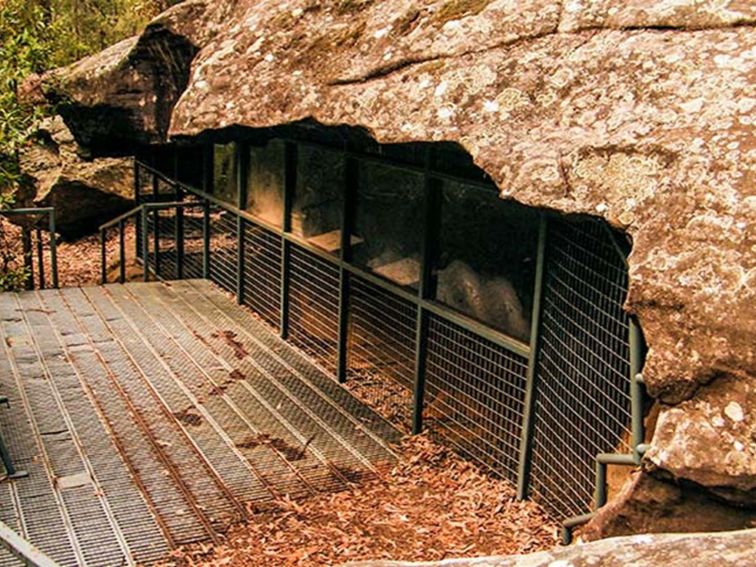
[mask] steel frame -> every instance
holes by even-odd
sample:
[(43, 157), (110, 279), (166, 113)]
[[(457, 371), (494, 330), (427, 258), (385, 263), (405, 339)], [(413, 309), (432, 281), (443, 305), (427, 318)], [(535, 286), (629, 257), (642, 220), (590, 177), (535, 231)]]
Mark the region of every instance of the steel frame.
[[(550, 213), (540, 213), (530, 341), (524, 343), (433, 300), (433, 269), (441, 196), (444, 181), (463, 182), (487, 191), (497, 190), (493, 184), (433, 170), (434, 152), (428, 150), (424, 168), (402, 164), (345, 150), (345, 189), (343, 202), (340, 253), (334, 256), (292, 233), (291, 212), (296, 185), (299, 148), (305, 145), (323, 146), (314, 143), (285, 139), (283, 214), (280, 227), (267, 223), (245, 211), (248, 148), (246, 142), (236, 142), (237, 162), (238, 201), (234, 206), (212, 195), (212, 148), (206, 148), (202, 190), (169, 178), (160, 171), (141, 163), (134, 164), (137, 187), (142, 173), (151, 176), (153, 188), (162, 180), (175, 188), (178, 200), (171, 202), (146, 202), (146, 196), (137, 194), (139, 207), (103, 226), (102, 230), (121, 225), (127, 217), (140, 215), (141, 221), (142, 259), (149, 259), (147, 217), (150, 211), (175, 208), (177, 212), (188, 206), (202, 207), (204, 211), (203, 234), (203, 273), (207, 279), (211, 260), (209, 211), (212, 206), (225, 211), (236, 217), (238, 246), (237, 299), (241, 304), (244, 299), (244, 228), (246, 224), (257, 226), (279, 237), (281, 242), (280, 257), (281, 271), (279, 333), (285, 340), (289, 334), (289, 286), (292, 246), (307, 251), (337, 268), (339, 275), (338, 337), (336, 363), (336, 378), (343, 383), (347, 376), (347, 336), (349, 321), (350, 278), (357, 277), (411, 303), (416, 309), (416, 334), (412, 429), (415, 434), (423, 431), (423, 417), (429, 316), (433, 315), (473, 333), (512, 353), (528, 358), (524, 409), (517, 470), (517, 493), (520, 500), (528, 497), (535, 405), (538, 388), (537, 364), (539, 352), (541, 305)], [(421, 276), (416, 294), (351, 263), (351, 222), (358, 183), (357, 160), (378, 162), (382, 165), (424, 175), (424, 220), (421, 251)], [(631, 366), (630, 386), (632, 417), (632, 455), (602, 454), (596, 457), (595, 508), (606, 502), (606, 464), (638, 465), (644, 451), (642, 367), (644, 350), (642, 338), (637, 322), (632, 319), (630, 328)], [(590, 518), (591, 514), (565, 520), (563, 533), (566, 540), (574, 527)], [(621, 247), (607, 226), (612, 245), (626, 266), (627, 261)], [(183, 249), (183, 234), (177, 230), (178, 248)], [(154, 275), (160, 278), (159, 264), (155, 263)], [(145, 280), (151, 268), (145, 260)], [(159, 243), (155, 243), (156, 261), (159, 254)], [(177, 273), (182, 273), (180, 253)], [(183, 195), (191, 197), (195, 201), (183, 201)]]

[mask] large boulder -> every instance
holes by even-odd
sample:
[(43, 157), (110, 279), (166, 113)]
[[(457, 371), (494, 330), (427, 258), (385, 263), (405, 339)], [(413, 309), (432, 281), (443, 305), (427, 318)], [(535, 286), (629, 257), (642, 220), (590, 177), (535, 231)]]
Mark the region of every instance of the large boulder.
[(205, 0), (187, 0), (166, 11), (150, 23), (141, 35), (124, 40), (100, 53), (77, 62), (68, 67), (48, 73), (43, 79), (30, 81), (26, 86), (27, 96), (32, 97), (43, 91), (54, 102), (79, 143), (95, 155), (130, 152), (139, 146), (165, 140), (173, 107), (187, 86), (191, 63), (198, 50), (217, 30), (216, 26), (234, 6), (235, 1), (213, 2)]
[(415, 563), (386, 561), (370, 561), (346, 564), (350, 567), (586, 567), (619, 566), (656, 567), (662, 565), (666, 567), (688, 567), (692, 565), (699, 567), (746, 567), (756, 564), (756, 529), (723, 533), (676, 534), (646, 535), (612, 538), (596, 542), (525, 555), (474, 558), (470, 559), (451, 559), (440, 562)]
[[(754, 434), (744, 404), (756, 374), (756, 242), (753, 229), (756, 218), (756, 140), (752, 131), (756, 103), (756, 3), (740, 0), (568, 0), (326, 0), (244, 0), (220, 2), (190, 0), (161, 15), (142, 35), (42, 80), (49, 96), (68, 101), (64, 117), (79, 141), (123, 152), (135, 144), (196, 135), (232, 126), (269, 127), (306, 120), (365, 128), (378, 142), (454, 141), (464, 147), (499, 186), (503, 198), (560, 211), (601, 216), (633, 238), (627, 309), (639, 318), (649, 349), (644, 375), (650, 394), (665, 404), (643, 474), (673, 486), (690, 483), (740, 506), (752, 500)], [(733, 412), (732, 399), (742, 406), (744, 422), (727, 422)], [(700, 438), (722, 445), (704, 452)], [(713, 423), (716, 413), (726, 422), (721, 428)]]
[(60, 117), (45, 120), (40, 127), (35, 143), (25, 148), (20, 155), (21, 170), (25, 178), (23, 199), (27, 205), (56, 207), (56, 228), (64, 238), (72, 238), (93, 232), (102, 223), (133, 207), (133, 158), (110, 158), (84, 159), (79, 154), (79, 149), (71, 133)]

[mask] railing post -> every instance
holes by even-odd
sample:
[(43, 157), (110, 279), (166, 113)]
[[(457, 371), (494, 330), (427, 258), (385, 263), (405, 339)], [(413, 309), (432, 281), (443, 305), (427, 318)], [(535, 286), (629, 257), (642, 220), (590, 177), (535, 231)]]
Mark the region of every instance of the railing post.
[(107, 283), (107, 269), (106, 264), (107, 260), (106, 243), (106, 229), (102, 229), (100, 232), (100, 249), (101, 271), (101, 284), (104, 285)]
[(119, 281), (121, 284), (125, 283), (126, 277), (126, 268), (125, 245), (125, 220), (120, 220), (118, 224), (119, 242)]
[[(152, 202), (157, 202), (159, 193), (159, 179), (156, 173), (153, 170), (152, 174)], [(154, 168), (154, 163), (153, 166)]]
[(36, 247), (38, 264), (39, 278), (39, 285), (40, 289), (45, 289), (45, 273), (44, 256), (43, 249), (42, 234), (41, 229), (37, 226), (35, 229)]
[(644, 387), (641, 374), (645, 347), (641, 329), (635, 317), (631, 315), (629, 329), (630, 365), (631, 422), (632, 455), (636, 465), (640, 465), (642, 456), (639, 446), (644, 443), (645, 432), (644, 421)]
[(284, 179), (282, 222), (281, 256), (280, 289), (279, 307), (280, 311), (279, 334), (282, 339), (288, 338), (289, 328), (289, 285), (290, 279), (291, 245), (285, 236), (291, 232), (291, 214), (297, 181), (298, 155), (298, 146), (292, 142), (285, 142)]
[(23, 226), (21, 231), (22, 249), (24, 268), (28, 271), (29, 277), (25, 282), (25, 287), (28, 291), (34, 289), (34, 268), (32, 244), (31, 230), (25, 226)]
[(142, 207), (140, 216), (141, 220), (141, 233), (142, 239), (141, 244), (142, 248), (143, 270), (143, 281), (149, 281), (149, 252), (148, 229), (147, 221), (148, 215), (148, 211), (146, 207)]
[(210, 278), (210, 203), (206, 198), (203, 203), (203, 222), (202, 226), (203, 242), (203, 278), (208, 279)]
[(162, 277), (161, 272), (160, 245), (160, 218), (159, 214), (160, 212), (157, 208), (152, 211), (153, 215), (153, 220), (154, 242), (153, 240), (155, 261), (154, 263), (155, 267), (154, 271), (155, 275), (159, 280)]
[(336, 368), (337, 379), (339, 383), (345, 383), (347, 379), (349, 315), (350, 275), (343, 267), (343, 263), (351, 261), (351, 243), (353, 206), (359, 186), (359, 167), (356, 159), (345, 154), (344, 169), (344, 188), (341, 225), (340, 245), (339, 288), (339, 305)]
[[(433, 265), (435, 261), (435, 242), (438, 230), (437, 224), (440, 216), (439, 212), (443, 187), (440, 179), (431, 177), (430, 172), (434, 155), (433, 150), (428, 150), (426, 157), (426, 164), (424, 176), (423, 217), (423, 225), (422, 230), (420, 279), (418, 289), (418, 296), (420, 300), (429, 299), (434, 296)], [(419, 304), (417, 308), (415, 338), (414, 383), (412, 430), (413, 434), (420, 434), (423, 429), (423, 410), (425, 394), (425, 387), (429, 318), (428, 312)]]
[[(237, 170), (236, 171), (236, 179), (238, 199), (238, 208), (242, 211), (246, 210), (247, 202), (247, 184), (248, 158), (249, 152), (246, 144), (240, 142), (235, 145)], [(240, 306), (244, 303), (245, 283), (245, 223), (241, 215), (237, 215), (237, 275), (236, 288), (237, 302)]]
[(541, 310), (546, 249), (547, 229), (547, 220), (545, 214), (541, 213), (539, 224), (533, 306), (532, 308), (531, 323), (530, 351), (526, 376), (524, 409), (522, 422), (518, 468), (517, 493), (518, 499), (526, 499), (528, 495), (532, 452), (532, 440), (535, 417), (535, 405), (537, 389), (537, 375), (536, 368), (540, 342)]
[(52, 287), (56, 289), (59, 287), (57, 257), (57, 244), (56, 225), (55, 212), (53, 208), (48, 214), (49, 226), (50, 249), (51, 271)]
[[(142, 204), (140, 173), (140, 164), (137, 158), (135, 156), (134, 163), (134, 192), (135, 204), (138, 206)], [(135, 257), (138, 258), (140, 254), (140, 248), (141, 228), (140, 226), (141, 216), (137, 215), (135, 219)]]
[[(184, 240), (184, 207), (178, 206), (175, 213), (174, 236), (177, 257), (176, 272), (176, 277), (180, 280), (184, 278), (185, 243)], [(178, 202), (183, 202), (184, 198), (184, 192), (177, 184), (176, 194)]]
[[(24, 470), (20, 470), (16, 469), (2, 437), (0, 435), (0, 460), (2, 460), (6, 473), (8, 479), (16, 479), (28, 476), (28, 472)], [(7, 399), (4, 400), (7, 404)]]

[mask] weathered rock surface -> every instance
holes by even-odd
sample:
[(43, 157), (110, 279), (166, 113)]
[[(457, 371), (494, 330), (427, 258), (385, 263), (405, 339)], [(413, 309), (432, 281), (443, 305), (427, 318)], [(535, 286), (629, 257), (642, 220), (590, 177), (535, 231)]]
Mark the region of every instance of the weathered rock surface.
[(647, 455), (647, 459), (653, 467), (676, 478), (691, 481), (708, 488), (722, 498), (752, 508), (756, 519), (756, 417), (753, 413), (756, 406), (756, 385), (753, 380), (739, 380), (732, 378), (719, 378), (692, 399), (675, 406), (663, 409), (658, 420), (654, 437), (654, 445)]
[(31, 195), (26, 195), (27, 205), (52, 206), (56, 209), (57, 229), (62, 236), (73, 238), (96, 230), (98, 225), (133, 207), (133, 161), (129, 158), (102, 158), (87, 160), (78, 156), (78, 147), (72, 135), (59, 116), (45, 121), (39, 131), (39, 142), (26, 148), (20, 156), (22, 171), (27, 180), (26, 185), (32, 187)]
[(581, 538), (588, 540), (642, 533), (714, 532), (718, 531), (748, 529), (756, 526), (756, 510), (731, 506), (688, 482), (679, 485), (668, 481), (658, 479), (651, 475), (636, 472), (615, 498), (602, 508), (592, 522), (580, 531)]
[[(245, 0), (212, 3), (193, 0), (168, 11), (140, 36), (57, 74), (46, 88), (72, 102), (65, 117), (79, 140), (97, 144), (109, 136), (113, 147), (233, 126), (267, 127), (305, 119), (364, 127), (378, 142), (455, 141), (464, 147), (500, 187), (502, 197), (566, 212), (600, 215), (633, 237), (628, 310), (638, 315), (650, 348), (644, 373), (650, 393), (667, 404), (680, 404), (714, 379), (711, 395), (704, 389), (689, 405), (669, 408), (660, 420), (649, 456), (657, 474), (694, 482), (736, 502), (749, 501), (753, 486), (753, 422), (726, 421), (722, 428), (708, 429), (715, 414), (749, 393), (756, 373), (756, 190), (756, 139), (752, 125), (756, 101), (756, 4), (746, 0), (525, 0), (329, 0)], [(703, 433), (723, 445), (704, 453), (699, 438)], [(687, 448), (695, 448), (696, 463), (686, 456)], [(103, 126), (101, 116), (113, 117), (112, 124)]]
[(217, 30), (214, 23), (222, 20), (225, 13), (233, 8), (234, 2), (209, 2), (202, 0), (187, 0), (166, 11), (152, 22), (140, 36), (127, 39), (91, 57), (86, 58), (66, 68), (50, 73), (40, 85), (53, 100), (65, 102), (59, 109), (79, 143), (99, 155), (115, 152), (121, 153), (126, 148), (162, 140), (166, 136), (173, 107), (187, 85), (191, 62), (197, 51)]
[(672, 534), (648, 535), (614, 538), (526, 555), (447, 560), (440, 562), (415, 563), (384, 561), (371, 561), (346, 564), (350, 567), (588, 567), (622, 567), (631, 565), (639, 567), (687, 567), (693, 563), (697, 567), (748, 567), (756, 563), (756, 529), (714, 534), (696, 534), (684, 535)]

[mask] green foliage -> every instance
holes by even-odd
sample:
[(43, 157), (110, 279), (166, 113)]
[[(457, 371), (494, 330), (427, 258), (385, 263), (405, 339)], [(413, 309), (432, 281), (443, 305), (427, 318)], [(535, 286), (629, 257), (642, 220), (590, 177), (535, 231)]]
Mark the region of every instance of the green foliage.
[[(21, 180), (19, 153), (35, 133), (35, 126), (41, 118), (50, 112), (49, 108), (27, 102), (20, 95), (20, 87), (29, 75), (65, 65), (137, 33), (158, 13), (176, 2), (170, 0), (0, 0), (0, 210), (10, 207)], [(19, 252), (6, 224), (0, 223), (0, 291), (22, 288), (30, 275), (19, 265)]]
[(33, 125), (45, 110), (20, 101), (18, 93), (19, 85), (29, 74), (44, 71), (49, 63), (50, 49), (49, 43), (44, 37), (46, 30), (38, 9), (21, 0), (5, 0), (0, 6), (0, 192), (9, 192), (16, 186), (19, 174), (17, 154), (23, 144), (27, 141)]

